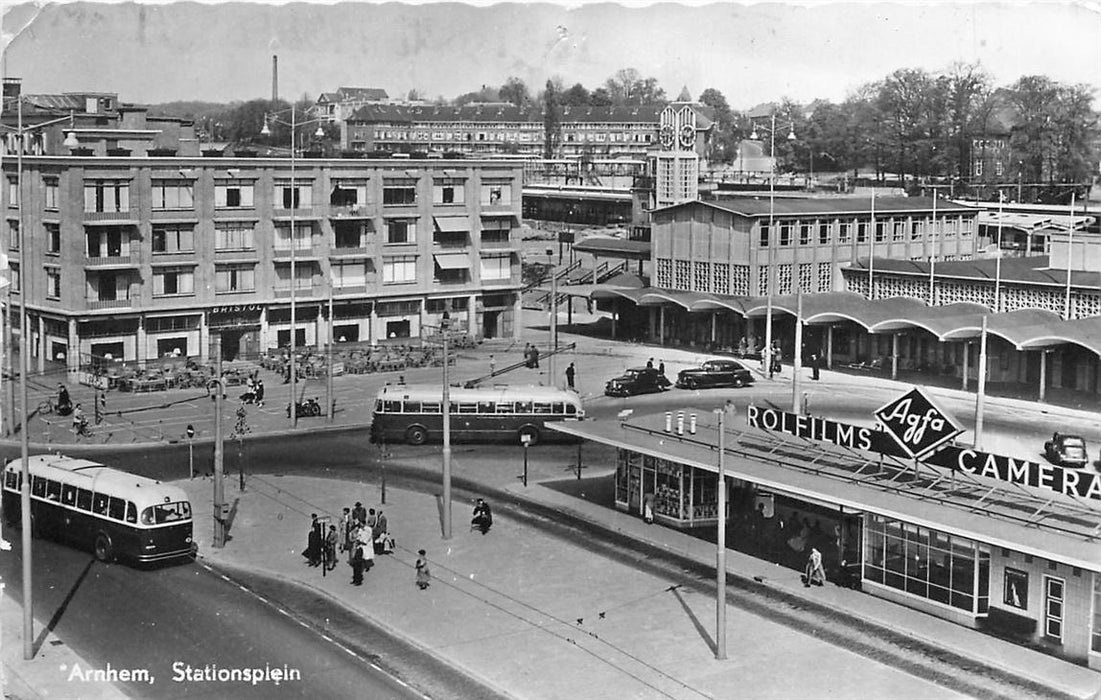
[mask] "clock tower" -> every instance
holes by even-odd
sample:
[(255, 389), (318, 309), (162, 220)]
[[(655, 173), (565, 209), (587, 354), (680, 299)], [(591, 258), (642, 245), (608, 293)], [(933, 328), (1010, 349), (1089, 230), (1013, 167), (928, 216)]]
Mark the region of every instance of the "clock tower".
[(678, 102), (665, 107), (660, 114), (658, 136), (660, 149), (655, 156), (656, 183), (655, 206), (660, 207), (698, 199), (699, 156), (697, 152), (697, 114), (687, 102)]

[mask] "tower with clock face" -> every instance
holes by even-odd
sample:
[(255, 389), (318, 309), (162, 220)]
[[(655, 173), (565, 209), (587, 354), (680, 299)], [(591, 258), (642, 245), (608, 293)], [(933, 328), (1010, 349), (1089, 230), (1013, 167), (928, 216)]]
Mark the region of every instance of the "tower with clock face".
[(696, 112), (686, 103), (675, 103), (664, 108), (659, 117), (658, 140), (660, 149), (655, 156), (656, 184), (655, 205), (659, 207), (698, 199), (699, 156), (696, 150), (697, 139)]

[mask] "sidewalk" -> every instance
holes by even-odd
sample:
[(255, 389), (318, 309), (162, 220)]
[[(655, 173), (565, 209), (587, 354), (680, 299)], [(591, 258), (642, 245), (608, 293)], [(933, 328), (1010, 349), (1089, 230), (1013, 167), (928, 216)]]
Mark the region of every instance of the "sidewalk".
[[(334, 514), (357, 501), (379, 509), (377, 486), (302, 477), (254, 478), (243, 495), (231, 488), (228, 499), (239, 498), (231, 541), (220, 551), (209, 547), (211, 532), (195, 533), (205, 561), (230, 570), (239, 567), (298, 582), (339, 602), (408, 641), (429, 650), (507, 695), (537, 700), (576, 697), (611, 700), (665, 696), (677, 698), (816, 697), (828, 686), (832, 697), (958, 697), (948, 690), (729, 605), (727, 616), (728, 660), (714, 660), (714, 599), (687, 589), (670, 589), (668, 580), (559, 540), (498, 515), (488, 537), (468, 530), (469, 507), (455, 503), (453, 540), (441, 541), (437, 498), (431, 495), (388, 489), (385, 510), (398, 546), (393, 555), (378, 557), (362, 588), (350, 586), (350, 569), (343, 560), (327, 578), (301, 558), (310, 512)], [(1101, 675), (859, 592), (832, 586), (805, 589), (797, 573), (728, 549), (728, 573), (806, 600), (894, 629), (904, 629), (920, 640), (999, 666), (1075, 697), (1091, 697), (1101, 686)], [(703, 563), (714, 563), (714, 545), (534, 483), (525, 489), (502, 470), (488, 476), (522, 497)], [(209, 480), (183, 482), (196, 506), (196, 523), (210, 523)], [(418, 548), (426, 548), (434, 576), (428, 591), (416, 590), (412, 565)], [(458, 460), (457, 475), (471, 477), (475, 460)], [(537, 466), (538, 476), (555, 475), (555, 464)]]

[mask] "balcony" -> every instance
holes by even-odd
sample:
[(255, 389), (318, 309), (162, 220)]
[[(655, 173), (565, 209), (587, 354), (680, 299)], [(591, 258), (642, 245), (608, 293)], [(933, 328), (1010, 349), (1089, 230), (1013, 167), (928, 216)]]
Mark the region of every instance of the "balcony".
[(367, 257), (372, 254), (366, 246), (358, 247), (335, 247), (330, 250), (330, 258), (358, 258)]
[[(319, 288), (312, 286), (300, 287), (293, 291), (296, 300), (301, 299), (308, 299), (319, 295)], [(274, 287), (274, 296), (278, 299), (290, 299), (292, 292), (291, 288), (287, 287)]]
[(506, 251), (515, 248), (516, 244), (512, 241), (508, 239), (490, 238), (483, 237), (480, 241), (480, 246), (482, 250), (489, 250)]
[(519, 275), (515, 275), (509, 278), (489, 279), (483, 278), (480, 283), (485, 287), (500, 287), (519, 286), (521, 282)]
[(87, 308), (90, 310), (128, 308), (132, 306), (132, 299), (126, 299), (104, 300), (88, 298), (86, 301)]
[(461, 250), (469, 247), (470, 241), (465, 237), (438, 237), (433, 239), (433, 246), (438, 249), (455, 250)]
[(357, 204), (353, 205), (331, 205), (329, 209), (329, 217), (332, 219), (371, 219), (373, 216), (365, 205)]
[(94, 257), (87, 257), (84, 265), (85, 269), (127, 269), (137, 267), (139, 263), (135, 260), (135, 256), (127, 254), (125, 255)]
[(301, 207), (293, 210), (281, 208), (277, 208), (273, 210), (272, 219), (287, 220), (293, 217), (298, 220), (313, 219), (319, 218), (312, 207)]
[(346, 286), (334, 287), (333, 292), (334, 296), (339, 297), (356, 297), (365, 296), (367, 293), (367, 285), (357, 285), (355, 286)]
[(110, 211), (96, 212), (85, 211), (83, 215), (85, 222), (108, 223), (136, 224), (138, 217), (137, 210), (132, 210), (111, 212)]
[[(296, 260), (304, 262), (317, 260), (318, 251), (312, 247), (307, 248), (297, 248), (293, 251)], [(289, 247), (287, 248), (275, 248), (273, 251), (273, 258), (278, 261), (289, 261), (293, 252)]]

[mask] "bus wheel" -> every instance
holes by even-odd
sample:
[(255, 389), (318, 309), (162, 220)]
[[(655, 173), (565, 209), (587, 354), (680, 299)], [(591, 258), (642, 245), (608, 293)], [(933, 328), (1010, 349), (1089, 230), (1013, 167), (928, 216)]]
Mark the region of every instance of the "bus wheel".
[(426, 429), (421, 426), (412, 426), (406, 432), (406, 439), (409, 444), (418, 446), (424, 444), (427, 440), (428, 435)]
[(539, 431), (533, 427), (528, 426), (521, 428), (519, 432), (520, 444), (524, 444), (524, 436), (528, 436), (528, 446), (535, 446), (539, 441)]
[(113, 546), (109, 536), (104, 533), (99, 533), (96, 537), (94, 546), (94, 550), (96, 559), (102, 562), (110, 562), (114, 557)]

